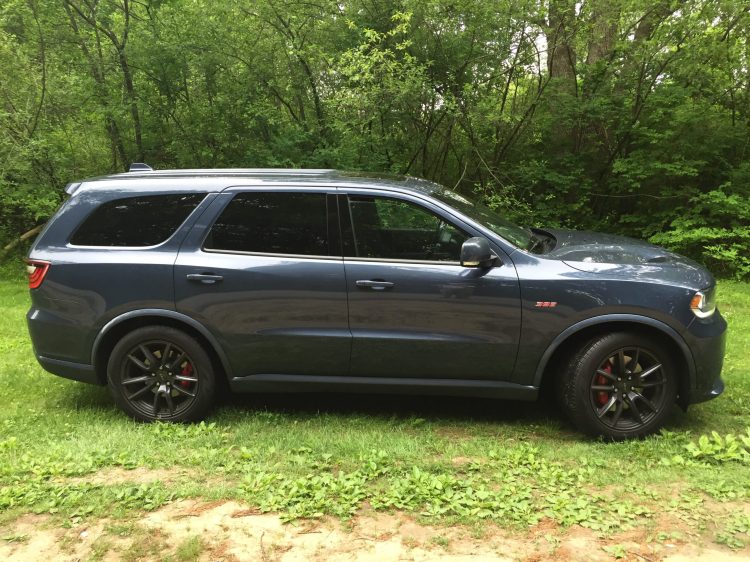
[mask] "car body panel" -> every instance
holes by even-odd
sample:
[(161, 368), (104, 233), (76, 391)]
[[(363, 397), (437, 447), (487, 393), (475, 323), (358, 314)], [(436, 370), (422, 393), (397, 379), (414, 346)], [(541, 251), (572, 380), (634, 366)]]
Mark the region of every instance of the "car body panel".
[[(65, 377), (100, 383), (97, 348), (112, 329), (135, 318), (163, 318), (197, 330), (215, 350), (235, 390), (315, 388), (363, 389), (369, 387), (387, 391), (535, 397), (550, 356), (573, 335), (597, 325), (648, 326), (669, 338), (683, 355), (689, 379), (682, 399), (692, 404), (715, 396), (724, 388), (720, 376), (727, 326), (719, 311), (706, 320), (697, 320), (688, 307), (694, 292), (715, 286), (713, 276), (695, 262), (649, 244), (617, 236), (547, 229), (558, 241), (548, 254), (531, 254), (430, 194), (441, 187), (424, 180), (319, 170), (183, 170), (158, 172), (136, 172), (82, 181), (38, 237), (28, 257), (53, 263), (42, 286), (31, 291), (32, 305), (27, 317), (35, 352), (45, 369)], [(500, 261), (489, 269), (464, 268), (457, 264), (350, 259), (339, 256), (312, 257), (238, 254), (202, 251), (201, 243), (214, 220), (233, 193), (250, 189), (388, 195), (413, 201), (448, 219), (471, 235), (486, 237)], [(166, 242), (147, 248), (74, 247), (67, 242), (75, 229), (96, 206), (120, 197), (194, 191), (207, 195)], [(381, 292), (356, 288), (355, 280), (387, 278), (396, 281), (396, 290)], [(187, 273), (218, 272), (225, 278), (214, 286), (187, 282)]]
[[(349, 319), (352, 336), (351, 375), (365, 377), (383, 376), (413, 378), (490, 380), (507, 381), (512, 379), (521, 326), (520, 295), (518, 278), (513, 262), (497, 243), (493, 251), (500, 257), (494, 268), (466, 268), (455, 262), (374, 259), (344, 257), (349, 308)], [(346, 196), (374, 195), (418, 204), (470, 236), (480, 234), (475, 225), (422, 197), (386, 191), (340, 187), (339, 204), (341, 225), (348, 221)], [(393, 283), (392, 288), (360, 287), (356, 284), (373, 280)], [(350, 228), (343, 228), (346, 236)]]
[[(511, 380), (517, 351), (520, 326), (519, 289), (515, 270), (511, 263), (487, 270), (463, 268), (459, 265), (360, 261), (347, 259), (345, 263), (349, 298), (349, 318), (353, 338), (351, 372), (359, 376), (379, 376), (469, 379)], [(356, 280), (374, 280), (393, 282), (395, 287), (383, 291), (356, 287)]]
[[(253, 188), (235, 187), (219, 197), (201, 219), (200, 224), (183, 243), (174, 267), (175, 309), (204, 325), (216, 338), (227, 353), (234, 378), (259, 374), (281, 374), (285, 373), (348, 375), (351, 343), (343, 262), (341, 256), (324, 256), (312, 257), (204, 250), (202, 244), (210, 225), (231, 200), (234, 193)], [(222, 276), (221, 282), (207, 284), (187, 280), (188, 275), (205, 273)], [(315, 189), (316, 192), (329, 193), (329, 189)]]

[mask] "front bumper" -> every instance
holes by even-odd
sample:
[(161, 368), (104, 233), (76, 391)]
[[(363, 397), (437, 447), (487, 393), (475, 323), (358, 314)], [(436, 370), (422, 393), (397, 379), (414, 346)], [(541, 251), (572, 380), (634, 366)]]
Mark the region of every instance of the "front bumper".
[(704, 320), (695, 319), (689, 326), (685, 336), (686, 342), (690, 348), (695, 364), (695, 377), (686, 401), (687, 405), (703, 402), (717, 397), (724, 391), (724, 383), (721, 376), (726, 344), (727, 324), (718, 310), (710, 319)]

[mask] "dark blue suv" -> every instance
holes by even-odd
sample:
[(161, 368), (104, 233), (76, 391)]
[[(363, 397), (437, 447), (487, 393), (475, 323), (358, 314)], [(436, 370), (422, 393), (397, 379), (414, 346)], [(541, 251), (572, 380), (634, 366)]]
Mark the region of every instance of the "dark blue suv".
[(36, 355), (43, 368), (62, 377), (108, 386), (119, 406), (136, 419), (188, 421), (202, 418), (212, 405), (217, 385), (225, 379), (233, 391), (325, 391), (438, 394), (536, 400), (542, 388), (555, 395), (574, 424), (586, 433), (620, 439), (645, 435), (659, 429), (675, 403), (683, 407), (720, 395), (726, 325), (715, 305), (715, 280), (705, 268), (681, 256), (642, 242), (608, 234), (518, 227), (471, 199), (425, 180), (320, 170), (231, 169), (154, 171), (144, 165), (134, 165), (130, 172), (69, 184), (69, 197), (36, 240), (28, 259), (32, 304), (27, 319)]

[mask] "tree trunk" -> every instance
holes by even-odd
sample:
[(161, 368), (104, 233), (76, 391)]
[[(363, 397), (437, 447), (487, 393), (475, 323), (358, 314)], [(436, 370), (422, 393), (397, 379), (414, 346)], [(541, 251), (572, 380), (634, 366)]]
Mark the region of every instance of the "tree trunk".
[(550, 0), (548, 19), (548, 26), (546, 31), (547, 41), (547, 62), (550, 78), (560, 86), (560, 90), (576, 95), (577, 91), (576, 70), (575, 66), (576, 60), (576, 55), (574, 43), (576, 28), (575, 0)]
[(618, 23), (620, 12), (620, 7), (617, 2), (611, 2), (607, 0), (593, 0), (591, 4), (592, 8), (591, 15), (591, 34), (589, 42), (586, 63), (588, 66), (592, 66), (603, 60), (607, 59), (611, 56), (614, 46), (618, 30)]

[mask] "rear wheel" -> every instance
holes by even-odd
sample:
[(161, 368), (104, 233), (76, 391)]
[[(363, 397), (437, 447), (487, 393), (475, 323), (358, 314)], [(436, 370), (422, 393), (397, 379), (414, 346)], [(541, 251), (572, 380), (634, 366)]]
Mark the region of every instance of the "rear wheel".
[(164, 326), (149, 326), (132, 331), (120, 340), (113, 350), (108, 364), (108, 377), (110, 390), (118, 406), (134, 418), (143, 421), (195, 421), (204, 417), (213, 403), (215, 391), (215, 377), (211, 361), (205, 350), (194, 338), (179, 330)]
[(586, 433), (618, 440), (639, 437), (652, 433), (661, 427), (675, 402), (677, 391), (675, 364), (669, 352), (652, 339), (635, 334), (623, 332), (604, 335), (589, 341), (570, 361), (563, 376), (560, 395), (562, 408), (577, 427)]

